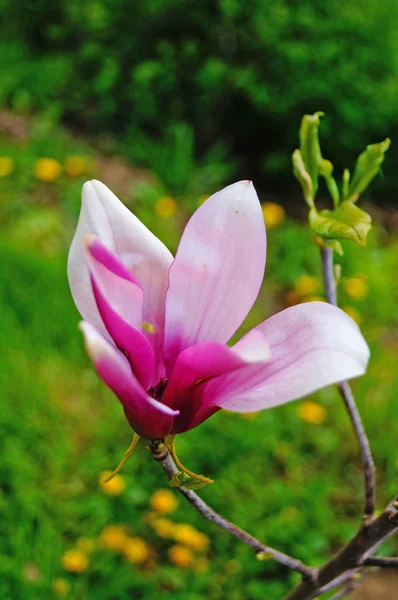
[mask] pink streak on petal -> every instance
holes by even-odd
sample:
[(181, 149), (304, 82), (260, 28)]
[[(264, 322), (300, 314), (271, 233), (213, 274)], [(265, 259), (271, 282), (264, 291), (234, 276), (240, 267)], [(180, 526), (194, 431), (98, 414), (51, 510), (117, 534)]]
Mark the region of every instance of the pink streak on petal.
[(114, 253), (140, 283), (144, 291), (143, 320), (154, 325), (156, 333), (144, 333), (152, 346), (155, 356), (155, 364), (151, 384), (156, 384), (165, 373), (162, 356), (164, 329), (164, 311), (165, 295), (168, 283), (168, 270), (173, 258), (167, 249), (117, 198), (106, 186), (97, 181), (86, 182), (83, 191), (83, 199), (78, 226), (70, 250), (68, 260), (68, 277), (74, 301), (83, 318), (96, 325), (103, 335), (108, 335), (101, 318), (93, 295), (88, 268), (84, 253), (84, 238), (86, 234), (95, 234), (110, 251)]
[(128, 362), (124, 355), (107, 341), (93, 326), (86, 322), (81, 322), (80, 327), (85, 339), (86, 347), (98, 374), (117, 396), (132, 419), (137, 433), (148, 439), (164, 436), (171, 432), (174, 418), (177, 413), (149, 396), (132, 373)]
[(140, 332), (142, 321), (142, 309), (143, 293), (141, 288), (136, 285), (134, 279), (120, 262), (97, 240), (92, 236), (86, 242), (87, 258), (91, 274), (93, 291), (100, 314), (107, 330), (117, 346), (126, 352), (134, 373), (145, 388), (150, 384), (154, 360), (152, 347), (144, 335)]
[[(180, 416), (176, 418), (174, 431), (181, 431), (191, 428), (192, 421), (196, 419), (196, 414), (202, 410), (202, 392), (207, 383), (213, 379), (239, 369), (249, 364), (258, 363), (262, 364), (269, 359), (269, 348), (264, 337), (261, 333), (257, 332), (252, 337), (253, 341), (251, 349), (249, 343), (238, 351), (221, 344), (213, 342), (202, 343), (191, 347), (183, 351), (178, 357), (170, 380), (162, 399), (165, 404), (180, 410)], [(212, 406), (210, 411), (215, 412)]]
[(251, 182), (243, 181), (228, 187), (209, 198), (192, 216), (184, 231), (175, 260), (170, 269), (169, 286), (166, 297), (166, 318), (165, 355), (170, 372), (178, 354), (191, 345), (208, 341), (226, 343), (243, 321), (257, 297), (264, 273), (266, 246), (265, 227), (258, 197)]
[(123, 264), (93, 236), (87, 236), (86, 241), (86, 258), (89, 268), (91, 277), (95, 282), (102, 295), (110, 306), (130, 325), (140, 329), (142, 322), (143, 292), (142, 288), (138, 285)]
[(144, 388), (148, 387), (151, 380), (154, 360), (152, 347), (146, 338), (136, 329), (131, 326), (116, 312), (112, 308), (104, 298), (93, 280), (93, 288), (98, 307), (101, 315), (109, 333), (117, 346), (126, 352), (132, 369), (134, 373)]
[(267, 320), (256, 329), (265, 335), (271, 347), (271, 361), (263, 366), (249, 366), (239, 371), (214, 380), (206, 386), (206, 402), (237, 412), (250, 412), (273, 407), (300, 398), (328, 385), (359, 376), (365, 372), (369, 356), (369, 349), (357, 325), (341, 310), (323, 302), (312, 302), (288, 308)]
[(109, 271), (122, 278), (135, 284), (142, 290), (142, 287), (140, 283), (121, 261), (114, 256), (101, 242), (98, 238), (91, 234), (87, 234), (85, 238), (85, 244), (93, 258), (99, 263), (105, 266)]

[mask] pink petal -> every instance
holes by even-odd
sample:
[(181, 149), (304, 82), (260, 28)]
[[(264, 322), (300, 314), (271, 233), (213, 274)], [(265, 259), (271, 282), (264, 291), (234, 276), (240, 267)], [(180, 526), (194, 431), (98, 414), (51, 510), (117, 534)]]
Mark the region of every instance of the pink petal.
[(181, 239), (175, 260), (170, 269), (169, 288), (166, 297), (166, 319), (165, 354), (170, 370), (178, 354), (188, 347), (201, 342), (212, 341), (226, 343), (243, 321), (257, 297), (264, 273), (266, 246), (265, 227), (258, 197), (251, 182), (243, 181), (228, 187), (212, 196), (197, 210), (188, 223)]
[(115, 257), (93, 236), (86, 236), (87, 259), (90, 271), (95, 299), (101, 316), (107, 330), (118, 348), (126, 352), (134, 373), (144, 388), (148, 387), (151, 378), (154, 360), (152, 347), (146, 338), (141, 332), (143, 292), (134, 278), (119, 260)]
[(131, 371), (129, 363), (123, 354), (108, 342), (93, 326), (86, 322), (81, 322), (80, 327), (84, 335), (86, 347), (98, 374), (117, 396), (123, 405), (131, 423), (137, 433), (148, 439), (165, 436), (172, 431), (174, 417), (178, 412), (172, 410), (162, 403), (155, 400), (147, 394)]
[(178, 356), (168, 385), (162, 399), (164, 403), (171, 407), (180, 410), (180, 415), (175, 421), (175, 431), (183, 431), (191, 428), (198, 412), (203, 410), (202, 404), (204, 384), (213, 378), (235, 371), (250, 364), (262, 364), (270, 358), (269, 347), (263, 335), (257, 331), (249, 333), (245, 344), (236, 349), (214, 342), (200, 343), (185, 350)]
[(140, 283), (144, 291), (143, 320), (153, 325), (154, 333), (145, 333), (153, 348), (155, 356), (155, 369), (152, 380), (156, 383), (164, 374), (162, 359), (162, 353), (164, 330), (164, 309), (165, 295), (168, 283), (168, 270), (172, 260), (172, 256), (165, 246), (130, 212), (105, 185), (97, 181), (86, 182), (83, 191), (83, 199), (79, 221), (69, 254), (68, 263), (68, 274), (71, 291), (77, 307), (84, 318), (93, 324), (106, 336), (106, 332), (97, 308), (91, 286), (87, 263), (84, 254), (84, 236), (88, 233), (95, 234), (110, 251), (115, 254)]
[(266, 337), (271, 349), (271, 360), (264, 366), (250, 366), (210, 382), (206, 387), (206, 402), (237, 412), (249, 412), (273, 407), (300, 398), (328, 385), (359, 376), (365, 372), (369, 356), (369, 349), (357, 325), (341, 310), (323, 302), (314, 302), (291, 307), (281, 312), (262, 323), (257, 329)]

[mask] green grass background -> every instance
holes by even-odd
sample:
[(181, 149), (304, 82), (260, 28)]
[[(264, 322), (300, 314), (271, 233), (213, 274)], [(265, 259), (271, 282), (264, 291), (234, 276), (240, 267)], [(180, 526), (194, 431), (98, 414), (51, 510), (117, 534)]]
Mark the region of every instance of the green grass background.
[[(69, 154), (81, 154), (89, 160), (88, 175), (102, 177), (96, 166), (97, 151), (85, 141), (71, 137), (50, 122), (32, 121), (33, 135), (22, 141), (3, 135), (0, 139), (0, 154), (15, 157), (15, 172), (0, 180), (0, 316), (0, 401), (0, 598), (7, 600), (39, 600), (56, 597), (52, 589), (53, 578), (64, 577), (72, 584), (68, 598), (106, 600), (143, 599), (208, 600), (278, 600), (298, 578), (272, 561), (258, 562), (252, 551), (199, 517), (182, 499), (172, 520), (191, 523), (210, 537), (209, 570), (201, 575), (172, 565), (166, 552), (172, 543), (157, 537), (146, 521), (151, 493), (167, 485), (162, 473), (142, 444), (123, 472), (128, 488), (118, 497), (107, 496), (98, 486), (99, 472), (115, 467), (130, 441), (132, 434), (117, 401), (96, 376), (85, 353), (77, 324), (80, 319), (71, 299), (66, 276), (66, 254), (77, 222), (81, 186), (86, 176), (74, 178), (63, 175), (54, 183), (39, 182), (32, 173), (35, 159), (49, 155), (62, 162)], [(327, 409), (326, 422), (316, 426), (300, 420), (296, 402), (262, 413), (251, 421), (223, 411), (177, 440), (180, 456), (189, 467), (217, 481), (199, 494), (217, 510), (261, 540), (316, 566), (348, 539), (360, 521), (363, 500), (362, 477), (358, 449), (343, 405), (335, 389), (329, 388), (311, 397)], [(398, 354), (397, 289), (398, 245), (390, 215), (370, 206), (376, 224), (365, 249), (346, 244), (342, 265), (344, 278), (363, 274), (370, 289), (366, 300), (355, 302), (341, 294), (342, 303), (354, 306), (361, 314), (363, 332), (373, 352), (368, 374), (353, 385), (378, 467), (379, 508), (397, 492), (398, 382), (396, 377)], [(268, 232), (268, 259), (264, 286), (244, 330), (287, 305), (284, 297), (300, 274), (321, 275), (317, 248), (297, 209), (284, 223)], [(116, 554), (97, 548), (90, 558), (90, 567), (78, 576), (64, 572), (60, 558), (82, 536), (95, 539), (105, 525), (123, 524), (148, 541), (156, 555), (156, 566), (149, 570), (132, 565)], [(137, 186), (115, 185), (115, 190), (140, 218), (175, 251), (182, 225), (198, 199), (194, 192), (177, 198), (180, 210), (176, 216), (166, 221), (153, 214), (153, 203), (159, 184), (153, 182), (140, 191)], [(26, 575), (27, 564), (38, 570), (33, 582)], [(397, 552), (397, 543), (391, 539), (384, 551)], [(267, 197), (263, 190), (259, 190), (261, 200)]]

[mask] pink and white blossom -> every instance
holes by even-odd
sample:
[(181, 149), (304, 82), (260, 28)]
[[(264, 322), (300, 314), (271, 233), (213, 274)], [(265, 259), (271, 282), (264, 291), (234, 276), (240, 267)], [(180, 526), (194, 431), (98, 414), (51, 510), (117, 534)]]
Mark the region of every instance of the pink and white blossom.
[(183, 233), (175, 258), (159, 240), (99, 181), (85, 183), (79, 221), (69, 254), (68, 275), (73, 298), (84, 320), (81, 324), (88, 352), (99, 375), (121, 401), (128, 421), (139, 435), (151, 439), (188, 430), (198, 425), (221, 408), (239, 412), (250, 412), (272, 407), (307, 395), (322, 387), (364, 374), (369, 356), (368, 348), (355, 322), (339, 309), (322, 302), (307, 303), (289, 308), (269, 318), (231, 346), (227, 344), (247, 315), (256, 299), (263, 279), (266, 251), (265, 227), (258, 197), (251, 182), (244, 181), (231, 185), (209, 198), (192, 216)]

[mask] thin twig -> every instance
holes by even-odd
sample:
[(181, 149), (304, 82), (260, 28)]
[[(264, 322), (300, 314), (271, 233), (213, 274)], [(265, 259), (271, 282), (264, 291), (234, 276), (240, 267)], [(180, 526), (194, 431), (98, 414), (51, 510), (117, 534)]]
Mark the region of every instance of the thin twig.
[(359, 443), (361, 451), (364, 474), (365, 499), (364, 516), (365, 522), (374, 515), (375, 508), (375, 500), (376, 481), (375, 468), (369, 442), (350, 386), (347, 382), (341, 382), (338, 387), (347, 409)]
[(318, 598), (325, 593), (330, 592), (352, 580), (353, 575), (358, 571), (356, 570), (351, 570), (344, 573), (329, 583), (317, 590), (312, 597), (314, 599)]
[[(394, 498), (378, 517), (374, 517), (366, 527), (362, 526), (355, 536), (334, 556), (324, 565), (318, 569), (306, 566), (300, 561), (286, 554), (264, 544), (223, 517), (208, 505), (193, 491), (180, 486), (177, 489), (202, 516), (255, 550), (258, 553), (263, 554), (268, 558), (272, 558), (284, 566), (300, 573), (303, 579), (287, 596), (285, 600), (309, 600), (318, 594), (329, 584), (338, 581), (344, 584), (345, 578), (339, 579), (346, 571), (351, 571), (351, 575), (357, 569), (364, 566), (370, 552), (374, 552), (378, 545), (398, 529), (398, 497)], [(177, 468), (163, 440), (154, 440), (149, 445), (152, 455), (160, 465), (169, 480), (178, 472)], [(336, 586), (331, 586), (329, 590)]]
[[(369, 442), (353, 395), (350, 386), (347, 382), (341, 382), (338, 387), (347, 409), (360, 447), (364, 474), (365, 496), (364, 519), (365, 523), (370, 520), (374, 513), (375, 507), (375, 468)], [(336, 285), (333, 270), (333, 249), (321, 246), (322, 268), (326, 299), (332, 305), (337, 306), (337, 298)]]
[[(254, 549), (257, 553), (264, 554), (267, 558), (271, 558), (288, 568), (298, 572), (302, 575), (303, 579), (312, 580), (316, 571), (306, 566), (302, 562), (288, 555), (262, 543), (251, 535), (224, 518), (208, 505), (193, 491), (180, 486), (177, 489), (202, 516), (241, 541)], [(156, 440), (150, 444), (150, 449), (155, 459), (160, 465), (168, 478), (170, 480), (178, 470), (168, 450), (161, 440)]]
[(333, 267), (333, 249), (326, 247), (320, 247), (321, 252), (322, 268), (323, 279), (325, 291), (325, 295), (328, 303), (337, 306), (337, 290), (335, 282), (334, 272)]
[(361, 583), (363, 579), (367, 574), (366, 570), (365, 572), (362, 573), (356, 576), (341, 590), (336, 593), (331, 597), (330, 596), (329, 600), (339, 600), (346, 597), (348, 594), (352, 593), (359, 583)]
[(371, 557), (364, 560), (362, 564), (365, 566), (370, 567), (394, 568), (398, 568), (398, 557)]

